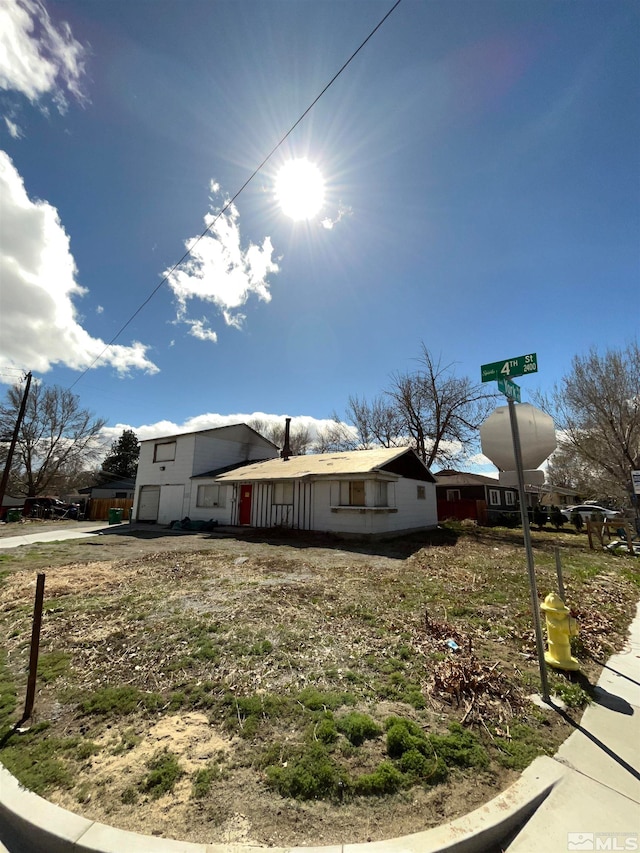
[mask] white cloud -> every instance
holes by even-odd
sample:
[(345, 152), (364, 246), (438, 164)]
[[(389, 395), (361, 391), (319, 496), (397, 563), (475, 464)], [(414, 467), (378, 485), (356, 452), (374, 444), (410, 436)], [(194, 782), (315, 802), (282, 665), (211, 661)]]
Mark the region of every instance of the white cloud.
[(325, 217), (320, 221), (321, 226), (327, 230), (332, 230), (338, 222), (339, 223), (344, 217), (353, 215), (353, 210), (351, 207), (340, 204), (334, 217)]
[(217, 342), (217, 334), (206, 327), (206, 319), (201, 320), (195, 320), (185, 321), (191, 326), (190, 330), (190, 334), (200, 340), (213, 342), (213, 343)]
[[(181, 424), (165, 420), (150, 424), (135, 426), (127, 424), (117, 424), (112, 427), (105, 427), (102, 433), (109, 441), (117, 440), (124, 429), (130, 429), (135, 432), (139, 440), (145, 440), (165, 436), (214, 428), (239, 423), (246, 423), (250, 421), (258, 421), (269, 424), (274, 422), (284, 426), (286, 414), (271, 414), (259, 412), (223, 415), (215, 413), (202, 414), (186, 420)], [(292, 430), (302, 426), (308, 429), (311, 441), (315, 440), (319, 432), (336, 423), (331, 419), (319, 419), (309, 416), (292, 416), (291, 422)]]
[[(215, 305), (227, 325), (240, 329), (245, 319), (245, 314), (239, 310), (254, 296), (267, 303), (271, 299), (268, 276), (280, 270), (273, 258), (273, 248), (269, 237), (265, 237), (261, 245), (249, 244), (248, 248), (242, 249), (238, 210), (232, 204), (221, 216), (211, 212), (205, 216), (205, 224), (211, 228), (204, 237), (186, 241), (186, 246), (190, 251), (190, 256), (177, 270), (164, 272), (178, 302), (177, 320), (191, 325), (191, 333), (203, 339), (216, 340), (215, 334), (203, 328), (201, 320), (194, 321), (187, 316), (189, 300), (197, 299)], [(218, 186), (212, 182), (211, 191), (218, 192)]]
[(45, 95), (51, 95), (59, 111), (64, 113), (67, 103), (65, 89), (81, 101), (84, 97), (79, 83), (84, 73), (84, 61), (85, 49), (73, 36), (67, 23), (54, 26), (44, 5), (37, 0), (2, 0), (0, 7), (0, 88), (20, 92), (32, 102), (36, 102)]
[(23, 137), (23, 134), (21, 129), (17, 124), (7, 117), (5, 115), (4, 119), (9, 133), (11, 137), (15, 139), (19, 139)]
[[(39, 373), (47, 372), (56, 364), (63, 364), (73, 369), (82, 370), (90, 366), (106, 347), (106, 342), (92, 337), (79, 325), (74, 300), (87, 292), (76, 280), (77, 270), (70, 248), (69, 238), (60, 222), (57, 210), (45, 201), (31, 200), (28, 196), (21, 178), (7, 154), (0, 150), (0, 196), (3, 200), (3, 224), (0, 230), (0, 280), (2, 284), (2, 351), (0, 355), (0, 367), (15, 366)], [(137, 341), (130, 346), (114, 345), (108, 348), (96, 365), (110, 364), (122, 375), (133, 369), (154, 373), (159, 370), (146, 356), (147, 347)]]

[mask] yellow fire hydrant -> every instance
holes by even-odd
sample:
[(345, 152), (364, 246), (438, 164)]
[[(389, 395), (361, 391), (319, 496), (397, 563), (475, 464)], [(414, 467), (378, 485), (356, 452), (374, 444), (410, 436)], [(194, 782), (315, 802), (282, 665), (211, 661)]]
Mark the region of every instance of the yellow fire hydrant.
[(549, 649), (545, 654), (545, 661), (552, 667), (563, 670), (579, 670), (580, 666), (577, 660), (571, 656), (570, 637), (578, 635), (578, 626), (576, 620), (570, 616), (570, 610), (556, 593), (549, 593), (540, 608), (545, 612)]

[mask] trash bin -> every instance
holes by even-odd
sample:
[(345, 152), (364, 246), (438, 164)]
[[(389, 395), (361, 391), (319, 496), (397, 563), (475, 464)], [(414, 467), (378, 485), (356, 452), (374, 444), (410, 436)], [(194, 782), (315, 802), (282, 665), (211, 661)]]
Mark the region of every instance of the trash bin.
[(110, 508), (108, 515), (108, 521), (109, 525), (122, 523), (122, 518), (123, 510), (120, 508)]
[(7, 512), (7, 522), (20, 522), (22, 513), (20, 509), (9, 509)]

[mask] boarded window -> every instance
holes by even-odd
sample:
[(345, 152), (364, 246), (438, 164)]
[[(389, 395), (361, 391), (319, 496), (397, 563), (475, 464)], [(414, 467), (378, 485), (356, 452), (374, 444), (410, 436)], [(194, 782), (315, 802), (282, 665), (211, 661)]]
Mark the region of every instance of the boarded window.
[(340, 505), (347, 506), (365, 506), (365, 488), (364, 481), (342, 481), (340, 484)]
[(500, 499), (500, 495), (499, 490), (493, 489), (489, 489), (489, 503), (494, 506), (499, 506), (501, 502)]
[(198, 485), (196, 506), (203, 508), (223, 507), (225, 505), (224, 498), (224, 487), (217, 485)]
[(375, 481), (375, 506), (384, 507), (388, 505), (388, 501), (387, 490), (388, 484), (385, 482)]
[(505, 494), (506, 500), (506, 504), (511, 506), (515, 506), (516, 501), (515, 500), (515, 492), (511, 491), (507, 491)]
[(293, 504), (294, 492), (293, 483), (289, 482), (277, 482), (273, 484), (273, 492), (272, 503), (280, 505), (289, 505)]
[(446, 495), (447, 493), (447, 502), (453, 502), (461, 500), (461, 493), (459, 489), (448, 489)]
[(156, 443), (154, 447), (154, 462), (160, 462), (173, 461), (175, 460), (176, 446), (176, 441)]
[(421, 485), (417, 486), (417, 499), (420, 500), (425, 500), (426, 498), (426, 490), (425, 486), (419, 486)]

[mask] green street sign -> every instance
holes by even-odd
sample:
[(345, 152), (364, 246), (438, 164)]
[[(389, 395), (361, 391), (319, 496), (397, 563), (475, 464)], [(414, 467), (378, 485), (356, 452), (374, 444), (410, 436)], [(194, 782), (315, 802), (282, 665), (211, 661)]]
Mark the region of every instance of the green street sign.
[(498, 379), (524, 375), (538, 371), (537, 364), (537, 355), (533, 353), (527, 355), (483, 365), (481, 367), (481, 378), (482, 382), (494, 381)]
[(498, 388), (506, 397), (517, 402), (521, 402), (521, 391), (520, 386), (506, 378), (498, 378)]

